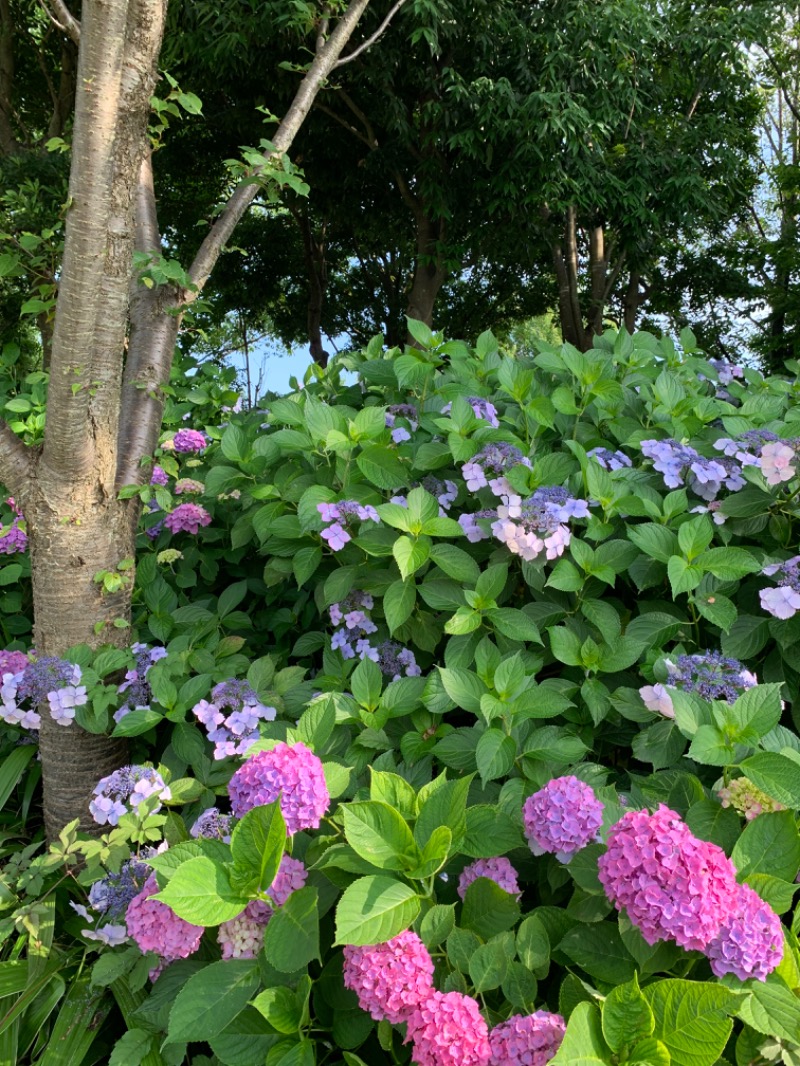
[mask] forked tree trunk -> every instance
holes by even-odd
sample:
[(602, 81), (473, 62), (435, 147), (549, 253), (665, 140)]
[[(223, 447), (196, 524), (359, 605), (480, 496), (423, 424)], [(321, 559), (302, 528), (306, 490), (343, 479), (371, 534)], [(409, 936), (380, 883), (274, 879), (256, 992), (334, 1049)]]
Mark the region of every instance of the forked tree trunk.
[[(431, 327), (433, 323), (433, 312), (436, 299), (447, 277), (447, 272), (443, 261), (442, 244), (444, 240), (444, 220), (434, 220), (421, 207), (416, 213), (416, 256), (413, 276), (406, 313), (408, 318), (420, 321)], [(407, 343), (412, 346), (417, 343), (409, 332)]]

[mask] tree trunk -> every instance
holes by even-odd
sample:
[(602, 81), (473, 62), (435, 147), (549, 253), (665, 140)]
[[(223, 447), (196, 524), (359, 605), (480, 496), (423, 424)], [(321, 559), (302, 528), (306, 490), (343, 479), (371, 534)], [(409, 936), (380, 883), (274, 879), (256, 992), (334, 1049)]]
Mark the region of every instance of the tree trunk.
[[(442, 254), (442, 244), (445, 234), (445, 224), (443, 219), (433, 220), (422, 207), (416, 213), (416, 257), (412, 282), (406, 313), (408, 318), (420, 321), (431, 327), (433, 323), (433, 312), (435, 301), (447, 276)], [(406, 343), (414, 347), (416, 342), (409, 332)]]
[(623, 323), (626, 330), (631, 334), (635, 333), (637, 315), (644, 295), (641, 290), (641, 275), (635, 271), (631, 271), (628, 288), (625, 295), (623, 307)]
[(325, 249), (324, 226), (322, 235), (318, 240), (313, 231), (306, 204), (292, 211), (301, 233), (305, 266), (309, 284), (307, 311), (307, 329), (310, 353), (314, 362), (323, 368), (327, 366), (329, 354), (325, 349), (322, 339), (321, 321), (327, 286), (327, 268), (325, 260)]

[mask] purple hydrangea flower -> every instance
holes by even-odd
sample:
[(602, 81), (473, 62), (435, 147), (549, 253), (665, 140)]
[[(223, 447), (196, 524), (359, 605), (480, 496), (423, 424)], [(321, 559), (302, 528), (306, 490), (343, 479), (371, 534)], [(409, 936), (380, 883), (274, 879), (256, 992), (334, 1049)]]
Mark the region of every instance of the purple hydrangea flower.
[(602, 821), (604, 806), (597, 798), (592, 788), (571, 775), (554, 779), (526, 800), (523, 807), (524, 831), (532, 852), (536, 855), (552, 853), (562, 862), (568, 862), (575, 853), (596, 839)]
[(720, 438), (714, 444), (715, 449), (722, 451), (725, 456), (736, 459), (743, 467), (748, 465), (759, 466), (759, 454), (765, 444), (778, 441), (778, 437), (775, 433), (765, 430), (749, 430), (734, 439), (726, 438)]
[(773, 616), (784, 620), (793, 616), (800, 608), (800, 555), (791, 558), (782, 563), (778, 563), (767, 566), (762, 571), (763, 575), (772, 577), (776, 579), (778, 587), (761, 590), (759, 595), (762, 608)]
[(555, 1056), (564, 1038), (566, 1027), (563, 1016), (545, 1011), (539, 1011), (527, 1016), (514, 1015), (490, 1031), (489, 1036), (491, 1055), (489, 1066), (543, 1066)]
[(262, 705), (257, 695), (246, 681), (232, 679), (216, 685), (211, 691), (211, 702), (202, 699), (193, 707), (193, 713), (206, 728), (209, 739), (215, 744), (214, 758), (218, 760), (230, 756), (243, 756), (259, 738), (259, 721), (274, 721), (277, 712), (274, 707)]
[(479, 859), (465, 867), (459, 878), (457, 891), (461, 899), (465, 898), (467, 888), (478, 878), (488, 878), (496, 882), (504, 891), (518, 898), (521, 894), (517, 878), (518, 874), (508, 859), (504, 857), (494, 857), (486, 859)]
[(724, 700), (732, 704), (748, 689), (758, 684), (756, 676), (745, 668), (742, 663), (717, 651), (707, 651), (701, 654), (679, 656), (675, 662), (667, 660), (665, 664), (669, 676), (665, 684), (658, 683), (652, 686), (645, 686), (639, 690), (646, 707), (669, 718), (674, 718), (674, 709), (668, 687), (674, 687), (683, 691), (696, 693), (704, 700)]
[(200, 452), (208, 445), (208, 439), (205, 434), (201, 431), (190, 429), (180, 429), (175, 434), (172, 440), (173, 447), (176, 452), (183, 453)]
[(159, 890), (155, 874), (151, 874), (142, 889), (129, 904), (125, 918), (128, 934), (138, 945), (143, 952), (157, 952), (166, 963), (187, 957), (197, 950), (204, 931), (203, 927), (194, 925), (177, 916), (168, 906), (160, 901), (151, 899)]
[(26, 658), (27, 664), (20, 673), (4, 675), (0, 695), (3, 701), (0, 707), (0, 717), (8, 723), (31, 729), (38, 729), (41, 723), (38, 707), (46, 700), (49, 706), (51, 717), (60, 725), (69, 726), (74, 718), (76, 708), (88, 702), (86, 687), (79, 685), (82, 674), (78, 666), (56, 657), (46, 657), (30, 662)]
[(522, 465), (531, 466), (530, 460), (517, 448), (504, 442), (490, 443), (482, 449), (468, 462), (462, 466), (461, 471), (469, 491), (476, 491), (490, 484), (488, 475), (493, 475), (497, 478), (515, 466)]
[(117, 689), (120, 694), (126, 693), (125, 701), (114, 714), (114, 719), (118, 722), (133, 709), (149, 707), (152, 696), (150, 686), (146, 679), (150, 669), (154, 664), (167, 656), (167, 649), (161, 646), (150, 647), (142, 643), (133, 643), (131, 650), (135, 657), (135, 667), (126, 672), (125, 679)]
[(164, 471), (162, 467), (158, 465), (154, 465), (150, 481), (150, 485), (161, 486), (167, 486), (169, 479), (169, 475)]
[(497, 521), (497, 509), (492, 510), (484, 510), (469, 514), (463, 514), (459, 516), (458, 521), (470, 543), (476, 543), (490, 537), (490, 532), (477, 523), (479, 519), (495, 522)]
[(221, 813), (217, 807), (212, 807), (203, 812), (196, 820), (190, 830), (190, 835), (194, 838), (217, 839), (230, 844), (233, 819), (232, 815)]
[(289, 836), (302, 829), (317, 828), (330, 803), (321, 760), (301, 742), (291, 745), (280, 742), (270, 751), (262, 751), (247, 759), (232, 777), (229, 786), (229, 793), (234, 814), (239, 818), (256, 806), (268, 804), (280, 798), (280, 804)]
[(511, 552), (528, 561), (536, 559), (543, 551), (547, 559), (552, 560), (563, 554), (570, 541), (570, 532), (565, 523), (571, 519), (587, 517), (589, 513), (589, 501), (572, 498), (564, 487), (543, 487), (538, 489), (527, 500), (521, 501), (517, 496), (497, 508), (497, 519), (491, 527), (495, 538), (506, 545)]
[[(418, 666), (413, 652), (394, 641), (388, 640), (380, 644), (377, 649), (368, 648), (367, 654), (360, 654), (364, 649), (355, 648), (362, 658), (369, 657), (378, 663), (382, 672), (391, 677), (393, 681), (400, 680), (402, 676), (410, 677), (421, 676), (421, 670)], [(376, 652), (376, 657), (371, 654), (372, 650)]]
[(644, 811), (628, 811), (609, 831), (606, 852), (598, 859), (599, 877), (609, 899), (620, 910), (625, 909), (631, 922), (637, 927), (648, 944), (671, 939), (686, 950), (703, 950), (717, 936), (723, 923), (735, 910), (738, 888), (735, 868), (719, 846), (697, 839), (675, 812), (661, 804), (654, 814)]
[(89, 893), (89, 903), (94, 910), (112, 921), (123, 921), (129, 904), (142, 889), (151, 873), (149, 865), (133, 857), (123, 862), (118, 872), (112, 872), (92, 884)]
[(780, 964), (784, 951), (784, 939), (782, 926), (779, 917), (748, 885), (740, 884), (737, 888), (737, 894), (729, 913), (725, 915), (718, 932), (705, 949), (714, 974), (719, 978), (731, 973), (743, 981), (753, 978), (762, 981)]
[(711, 358), (707, 361), (716, 370), (719, 382), (723, 386), (730, 384), (736, 378), (744, 378), (744, 371), (742, 367), (725, 359)]
[(739, 491), (745, 484), (740, 465), (732, 458), (707, 459), (694, 449), (671, 439), (661, 440), (646, 440), (641, 442), (642, 453), (653, 461), (655, 469), (663, 474), (666, 486), (675, 489), (685, 484), (704, 500), (709, 501), (715, 500), (724, 485), (729, 491)]
[(434, 966), (428, 951), (416, 933), (406, 930), (383, 944), (363, 947), (344, 946), (344, 986), (357, 994), (360, 1008), (377, 1021), (386, 1019), (394, 1024), (408, 1021), (412, 1014), (426, 1000), (433, 990), (432, 981)]
[(164, 525), (174, 534), (183, 531), (197, 535), (201, 526), (208, 526), (211, 521), (211, 516), (203, 507), (196, 504), (186, 503), (179, 505), (164, 518)]
[(408, 424), (411, 430), (414, 431), (418, 428), (419, 423), (417, 410), (413, 405), (401, 403), (387, 406), (385, 413), (385, 424), (387, 428), (395, 428), (398, 417), (404, 419)]
[(0, 677), (4, 677), (7, 674), (15, 675), (23, 672), (29, 666), (31, 661), (29, 657), (26, 653), (15, 650), (0, 650)]
[(350, 593), (343, 601), (332, 604), (329, 609), (330, 620), (335, 625), (341, 625), (332, 635), (331, 649), (340, 651), (344, 659), (354, 658), (356, 654), (354, 642), (377, 631), (377, 627), (368, 613), (374, 606), (373, 596), (357, 590)]
[(23, 514), (13, 498), (9, 497), (6, 502), (11, 508), (14, 514), (11, 523), (7, 526), (0, 525), (0, 554), (12, 554), (26, 551), (28, 539), (25, 529), (25, 523)]
[(619, 450), (615, 451), (602, 447), (597, 447), (587, 452), (588, 458), (594, 458), (604, 469), (612, 471), (632, 466), (632, 462), (628, 456), (623, 452)]
[(323, 521), (330, 524), (320, 534), (334, 552), (341, 550), (352, 538), (348, 530), (352, 528), (356, 520), (360, 522), (369, 521), (380, 523), (380, 518), (374, 507), (370, 505), (363, 505), (353, 500), (345, 500), (332, 503), (317, 503), (317, 509)]
[[(487, 422), (494, 428), (499, 428), (499, 421), (497, 417), (497, 410), (491, 402), (483, 397), (471, 396), (465, 398), (470, 405), (475, 416), (477, 418)], [(447, 403), (442, 409), (441, 413), (446, 415), (450, 413), (452, 408), (452, 403)]]
[(138, 809), (139, 805), (153, 796), (158, 797), (158, 802), (152, 809), (151, 814), (161, 809), (161, 801), (171, 800), (171, 793), (160, 774), (151, 767), (136, 765), (128, 765), (101, 779), (93, 792), (95, 798), (90, 801), (89, 808), (95, 822), (101, 825), (106, 824), (116, 826), (123, 815)]

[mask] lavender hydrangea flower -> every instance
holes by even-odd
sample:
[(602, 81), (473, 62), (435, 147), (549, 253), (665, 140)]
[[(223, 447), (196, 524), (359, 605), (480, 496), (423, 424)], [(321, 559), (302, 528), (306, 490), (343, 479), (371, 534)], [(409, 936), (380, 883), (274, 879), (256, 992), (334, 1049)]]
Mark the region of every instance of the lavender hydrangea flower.
[[(393, 681), (400, 680), (402, 676), (413, 677), (421, 675), (421, 670), (417, 664), (413, 651), (404, 647), (397, 642), (389, 640), (383, 642), (375, 650), (378, 657), (374, 659), (378, 664), (382, 672), (391, 677)], [(362, 658), (374, 656), (363, 654)]]
[(715, 500), (724, 485), (729, 491), (739, 491), (745, 484), (740, 465), (732, 458), (707, 459), (694, 449), (671, 439), (661, 440), (646, 440), (641, 442), (642, 453), (653, 461), (655, 469), (663, 474), (666, 486), (675, 489), (685, 484), (706, 501)]
[(465, 898), (467, 889), (474, 881), (481, 877), (493, 880), (501, 888), (518, 899), (521, 894), (518, 882), (518, 873), (507, 858), (502, 856), (483, 859), (479, 859), (467, 865), (460, 875), (457, 890), (458, 894), (462, 900)]
[(190, 835), (194, 838), (217, 839), (230, 844), (233, 819), (232, 815), (221, 813), (217, 807), (212, 807), (203, 812), (196, 820), (190, 830)]
[[(491, 402), (483, 397), (470, 396), (465, 398), (469, 404), (476, 418), (487, 422), (494, 428), (499, 428), (500, 423), (497, 417), (497, 410)], [(442, 409), (442, 414), (446, 415), (450, 414), (452, 407), (452, 403), (447, 403)]]
[(540, 487), (527, 499), (518, 503), (511, 502), (497, 507), (497, 521), (492, 524), (492, 532), (496, 539), (505, 544), (511, 552), (530, 562), (544, 552), (547, 559), (552, 560), (563, 554), (570, 541), (570, 532), (565, 523), (571, 519), (587, 517), (589, 513), (589, 501), (572, 498), (566, 489), (559, 487)]
[(44, 657), (27, 664), (20, 673), (4, 675), (0, 695), (3, 701), (0, 707), (0, 717), (8, 723), (31, 729), (38, 729), (41, 723), (38, 707), (47, 700), (51, 716), (60, 725), (69, 726), (75, 717), (76, 708), (85, 705), (88, 701), (86, 687), (79, 684), (83, 673), (77, 665), (55, 657)]
[(101, 779), (93, 791), (94, 798), (90, 801), (89, 809), (95, 822), (101, 825), (106, 824), (116, 826), (123, 815), (137, 810), (140, 804), (155, 796), (158, 801), (150, 813), (154, 813), (161, 809), (161, 801), (171, 800), (171, 792), (159, 773), (151, 767), (136, 765), (128, 765)]
[(728, 438), (720, 438), (714, 444), (714, 448), (723, 452), (725, 456), (736, 459), (742, 467), (750, 465), (758, 467), (760, 452), (765, 444), (780, 441), (775, 433), (765, 430), (749, 430), (734, 439)]
[(321, 536), (328, 544), (332, 551), (336, 552), (342, 549), (352, 538), (350, 532), (356, 520), (360, 522), (369, 521), (380, 523), (380, 518), (374, 507), (370, 505), (363, 505), (353, 500), (345, 500), (332, 503), (317, 503), (317, 509), (323, 521), (329, 524), (321, 532)]
[(632, 466), (632, 461), (625, 453), (619, 450), (613, 451), (604, 447), (596, 447), (588, 452), (587, 456), (596, 460), (604, 469), (612, 471)]
[(378, 631), (368, 612), (374, 607), (374, 600), (370, 594), (357, 590), (350, 593), (343, 601), (332, 604), (329, 609), (330, 620), (334, 625), (341, 626), (332, 634), (331, 649), (340, 651), (344, 659), (353, 659), (356, 655), (356, 644), (369, 635)]
[[(392, 430), (391, 436), (394, 443), (398, 444), (411, 439), (411, 433), (417, 429), (419, 424), (417, 411), (415, 407), (409, 404), (396, 404), (387, 406), (385, 413), (385, 425)], [(404, 419), (408, 425), (408, 429), (403, 426), (396, 425), (398, 417)]]
[(13, 498), (9, 497), (7, 501), (13, 512), (12, 522), (7, 526), (0, 525), (0, 554), (13, 554), (26, 551), (28, 541), (23, 514)]
[(206, 728), (209, 738), (214, 744), (214, 759), (218, 760), (226, 757), (244, 755), (259, 738), (258, 721), (273, 721), (277, 713), (274, 707), (262, 705), (257, 695), (246, 681), (232, 679), (215, 685), (211, 693), (211, 702), (203, 699), (194, 706), (193, 713)]
[(9, 674), (14, 675), (23, 672), (31, 662), (30, 658), (26, 653), (15, 650), (0, 650), (0, 677)]
[(723, 700), (732, 704), (748, 689), (757, 685), (757, 677), (743, 666), (742, 662), (716, 651), (707, 651), (703, 654), (681, 655), (675, 661), (665, 660), (668, 677), (666, 683), (643, 687), (639, 690), (646, 707), (669, 718), (674, 718), (674, 708), (667, 686), (695, 693), (705, 700)]
[(177, 431), (172, 439), (172, 443), (174, 451), (181, 453), (199, 452), (205, 449), (208, 443), (208, 439), (205, 434), (201, 431), (190, 429), (181, 429)]
[(523, 807), (524, 831), (533, 855), (554, 854), (558, 860), (565, 863), (577, 852), (596, 839), (602, 822), (604, 806), (597, 798), (592, 788), (572, 775), (567, 775), (553, 780), (526, 800)]
[(126, 695), (125, 700), (114, 715), (114, 720), (118, 722), (131, 710), (148, 707), (152, 697), (150, 686), (146, 679), (150, 669), (154, 664), (167, 656), (167, 649), (161, 646), (150, 647), (146, 644), (136, 642), (131, 649), (135, 657), (135, 667), (126, 672), (125, 679), (118, 687), (118, 692)]
[(158, 465), (154, 465), (151, 476), (150, 484), (156, 486), (165, 486), (168, 484), (169, 478), (168, 474), (164, 471), (162, 467)]
[(208, 526), (211, 521), (211, 516), (203, 507), (196, 504), (185, 503), (179, 505), (164, 518), (164, 525), (174, 534), (183, 531), (197, 535), (201, 526)]
[(776, 578), (778, 588), (762, 589), (759, 595), (762, 608), (773, 616), (784, 620), (793, 616), (800, 608), (800, 554), (783, 562), (769, 565), (762, 570), (763, 575)]
[(724, 386), (732, 383), (734, 379), (743, 379), (744, 375), (744, 371), (742, 367), (725, 359), (712, 358), (707, 361), (714, 368), (717, 373), (719, 383)]
[(478, 524), (478, 520), (484, 520), (484, 523), (492, 522), (496, 522), (498, 518), (497, 509), (487, 509), (469, 514), (463, 514), (459, 516), (458, 521), (470, 543), (477, 543), (485, 539), (489, 539), (491, 534), (489, 530)]
[(517, 448), (505, 442), (490, 443), (482, 449), (468, 462), (462, 466), (461, 471), (468, 489), (473, 492), (490, 485), (489, 474), (496, 479), (515, 466), (520, 465), (531, 466), (530, 460)]
[(133, 856), (123, 862), (118, 872), (112, 872), (92, 884), (89, 893), (89, 902), (92, 909), (112, 921), (120, 921), (124, 919), (128, 906), (132, 900), (142, 889), (151, 873), (151, 867)]

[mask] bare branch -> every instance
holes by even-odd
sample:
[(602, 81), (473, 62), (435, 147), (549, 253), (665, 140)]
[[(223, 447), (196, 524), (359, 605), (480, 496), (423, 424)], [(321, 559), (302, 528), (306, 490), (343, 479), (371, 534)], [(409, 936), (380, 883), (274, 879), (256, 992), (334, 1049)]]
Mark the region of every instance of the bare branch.
[(352, 52), (346, 56), (339, 59), (335, 65), (337, 68), (346, 64), (354, 60), (375, 43), (385, 31), (396, 14), (406, 1), (404, 0), (396, 0), (396, 2), (390, 10), (381, 24), (375, 32)]
[[(316, 55), (272, 141), (274, 147), (270, 158), (278, 158), (287, 152), (307, 115), (321, 86), (333, 69), (344, 47), (370, 0), (353, 0), (321, 51)], [(229, 199), (226, 206), (200, 247), (189, 272), (192, 281), (197, 287), (197, 292), (184, 295), (187, 300), (192, 301), (204, 286), (221, 252), (240, 220), (258, 192), (258, 183), (251, 180), (240, 184)], [(253, 177), (257, 177), (265, 171), (263, 167), (255, 169)]]
[(34, 465), (34, 457), (37, 453), (36, 449), (25, 446), (21, 439), (12, 431), (6, 422), (0, 419), (0, 482), (15, 496), (24, 496), (26, 486)]
[(13, 108), (12, 100), (14, 73), (14, 59), (13, 46), (14, 24), (8, 0), (0, 0), (0, 150), (7, 155), (12, 153), (16, 147), (16, 138), (11, 123)]
[(40, 0), (45, 10), (56, 27), (69, 36), (76, 45), (80, 43), (81, 26), (68, 9), (64, 0)]

